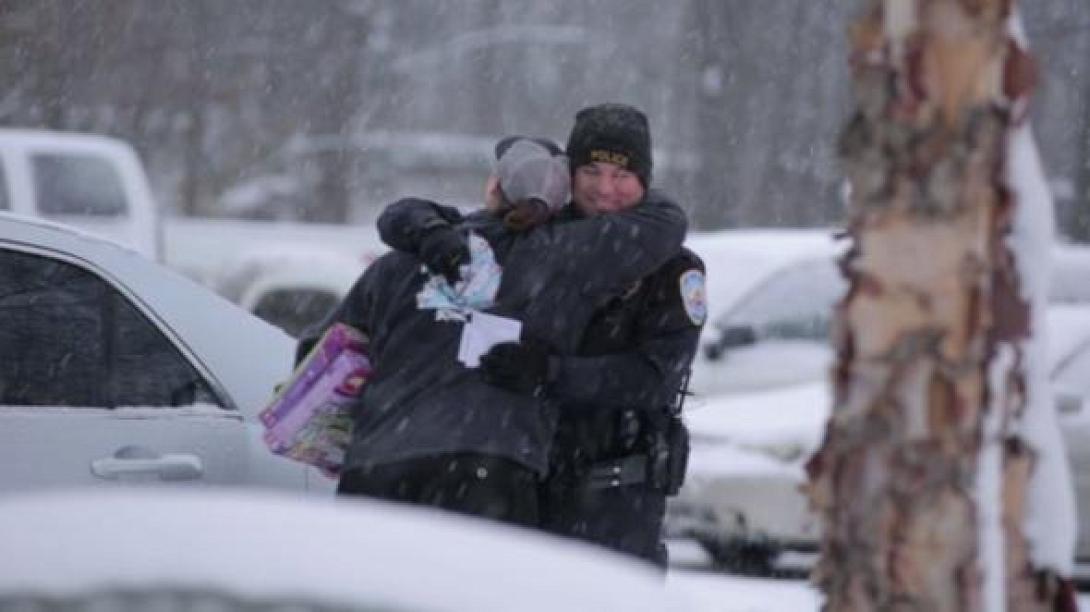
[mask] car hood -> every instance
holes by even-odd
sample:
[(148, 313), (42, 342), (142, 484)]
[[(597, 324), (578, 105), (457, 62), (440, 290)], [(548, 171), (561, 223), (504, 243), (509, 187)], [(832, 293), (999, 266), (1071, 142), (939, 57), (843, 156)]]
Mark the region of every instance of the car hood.
[(0, 538), (6, 555), (19, 561), (0, 574), (0, 597), (32, 593), (47, 597), (79, 597), (103, 591), (190, 590), (240, 596), (249, 601), (290, 602), (299, 596), (340, 609), (453, 610), (510, 610), (513, 606), (525, 611), (623, 609), (631, 612), (679, 610), (686, 607), (666, 590), (660, 573), (647, 565), (583, 544), (548, 537), (525, 530), (423, 508), (365, 500), (331, 500), (228, 490), (132, 490), (56, 492), (7, 497), (0, 501)]
[(686, 422), (690, 430), (694, 445), (728, 445), (743, 449), (755, 450), (787, 462), (798, 462), (806, 459), (819, 445), (830, 410), (831, 402), (828, 386), (823, 381), (784, 388), (716, 396), (693, 402), (686, 413)]

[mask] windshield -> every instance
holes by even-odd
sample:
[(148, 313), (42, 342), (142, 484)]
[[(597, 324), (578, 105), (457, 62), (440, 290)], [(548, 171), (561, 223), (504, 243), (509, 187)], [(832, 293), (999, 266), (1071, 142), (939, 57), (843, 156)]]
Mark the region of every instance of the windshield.
[(831, 258), (827, 260), (812, 260), (793, 265), (781, 270), (760, 285), (716, 323), (720, 329), (743, 326), (752, 328), (757, 338), (800, 339), (822, 340), (829, 336), (832, 308), (845, 291), (846, 283)]
[(34, 180), (41, 211), (48, 215), (91, 215), (105, 217), (126, 215), (125, 191), (115, 168), (105, 159), (93, 155), (75, 154), (39, 154), (32, 157)]

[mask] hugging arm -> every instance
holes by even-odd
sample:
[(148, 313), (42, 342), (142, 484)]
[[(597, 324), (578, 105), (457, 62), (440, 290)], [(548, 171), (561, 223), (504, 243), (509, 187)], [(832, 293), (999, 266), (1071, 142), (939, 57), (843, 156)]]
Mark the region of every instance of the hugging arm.
[(453, 225), (462, 222), (463, 216), (456, 208), (417, 198), (405, 198), (387, 206), (377, 221), (379, 236), (385, 244), (396, 250), (416, 255), (432, 273), (441, 274), (452, 284), (460, 278), (460, 266), (470, 261), (470, 254), (466, 239)]
[(561, 248), (554, 248), (551, 256), (563, 259), (559, 263), (567, 272), (566, 276), (581, 285), (580, 290), (586, 295), (598, 299), (621, 293), (623, 289), (657, 269), (679, 252), (687, 230), (687, 219), (683, 210), (661, 192), (650, 190), (641, 203), (630, 209), (585, 219), (554, 224), (555, 240)]
[(696, 349), (699, 327), (646, 340), (632, 351), (596, 356), (553, 356), (547, 393), (551, 397), (586, 406), (635, 406), (658, 408), (672, 404), (683, 385)]
[(463, 221), (464, 217), (457, 208), (418, 198), (405, 198), (388, 205), (381, 214), (376, 223), (381, 240), (393, 249), (409, 253), (417, 254), (424, 238), (428, 233), (437, 229), (448, 228)]
[(662, 407), (672, 404), (684, 385), (698, 346), (704, 317), (694, 308), (693, 298), (684, 294), (680, 279), (703, 273), (703, 264), (698, 259), (680, 258), (668, 264), (667, 269), (648, 280), (656, 284), (641, 307), (631, 349), (599, 355), (560, 355), (546, 352), (539, 343), (527, 342), (497, 346), (481, 360), (487, 376), (495, 368), (501, 387), (505, 378), (529, 377), (538, 379), (538, 391), (547, 393), (551, 397), (581, 405)]

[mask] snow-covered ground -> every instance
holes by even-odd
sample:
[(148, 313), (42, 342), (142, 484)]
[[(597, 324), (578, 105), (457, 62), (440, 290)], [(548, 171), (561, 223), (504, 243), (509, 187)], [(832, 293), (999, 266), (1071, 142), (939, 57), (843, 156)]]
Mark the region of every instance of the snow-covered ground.
[[(710, 558), (694, 543), (682, 540), (669, 541), (671, 557), (671, 567), (667, 577), (667, 588), (686, 599), (694, 612), (818, 612), (821, 599), (820, 593), (804, 579), (753, 578), (726, 574), (712, 568)], [(1090, 610), (1090, 590), (1079, 595), (1079, 609)]]
[(669, 545), (671, 565), (667, 578), (667, 587), (687, 600), (694, 612), (760, 612), (783, 611), (802, 612), (818, 610), (820, 594), (804, 580), (793, 580), (770, 578), (753, 578), (731, 575), (716, 570), (712, 567), (710, 557), (693, 542), (686, 540), (670, 540)]
[(817, 591), (803, 580), (783, 580), (768, 578), (747, 578), (699, 571), (683, 570), (671, 574), (668, 578), (668, 587), (686, 596), (694, 612), (805, 612), (818, 610), (820, 597)]

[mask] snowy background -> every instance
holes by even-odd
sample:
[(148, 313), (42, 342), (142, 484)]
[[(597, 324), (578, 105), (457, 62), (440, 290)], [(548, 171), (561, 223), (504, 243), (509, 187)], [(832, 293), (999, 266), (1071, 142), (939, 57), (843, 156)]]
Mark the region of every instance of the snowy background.
[[(174, 215), (369, 224), (384, 203), (408, 193), (464, 204), (475, 204), (496, 135), (511, 132), (542, 134), (563, 141), (578, 107), (607, 100), (627, 101), (648, 111), (655, 141), (655, 183), (677, 195), (699, 230), (758, 226), (817, 227), (842, 222), (834, 142), (849, 103), (843, 29), (856, 0), (674, 0), (459, 0), (329, 0), (302, 3), (294, 0), (12, 0), (0, 2), (0, 125), (100, 132), (132, 141), (145, 161), (161, 208)], [(1043, 69), (1032, 114), (1062, 237), (1090, 241), (1090, 10), (1086, 0), (1042, 0), (1024, 3), (1026, 30)], [(826, 388), (816, 384), (793, 388), (769, 403), (704, 400), (691, 415), (704, 434), (716, 432), (723, 414), (730, 413), (729, 434), (738, 446), (737, 454), (695, 455), (692, 471), (796, 470), (744, 450), (746, 445), (815, 446), (822, 422)], [(818, 594), (801, 579), (757, 579), (726, 575), (693, 542), (673, 541), (668, 587), (690, 598), (698, 611), (817, 610)], [(734, 273), (713, 271), (724, 258), (707, 256), (712, 308), (728, 303), (745, 288)], [(706, 254), (738, 248), (713, 235), (702, 237)], [(213, 251), (187, 239), (188, 257)], [(201, 225), (199, 232), (209, 242), (228, 242)], [(247, 229), (231, 228), (237, 246)], [(330, 245), (332, 234), (308, 239)], [(184, 268), (182, 255), (167, 257)]]
[[(805, 226), (839, 222), (835, 138), (849, 103), (844, 27), (858, 0), (680, 0), (669, 2), (650, 0), (324, 0), (316, 3), (285, 0), (11, 0), (0, 3), (0, 124), (103, 132), (133, 141), (148, 164), (159, 201), (179, 214), (371, 221), (377, 207), (406, 192), (475, 203), (491, 142), (501, 132), (531, 132), (565, 140), (574, 111), (586, 104), (620, 99), (645, 108), (651, 119), (656, 148), (655, 182), (678, 195), (699, 229), (760, 225)], [(1088, 143), (1090, 138), (1090, 4), (1082, 0), (1043, 0), (1023, 3), (1029, 36), (1043, 68), (1034, 108), (1034, 121), (1065, 234), (1090, 239)]]

